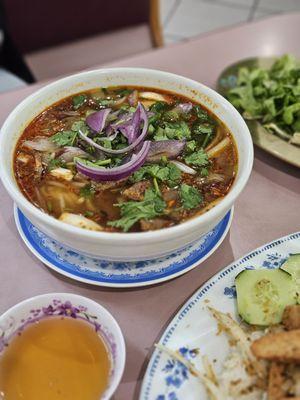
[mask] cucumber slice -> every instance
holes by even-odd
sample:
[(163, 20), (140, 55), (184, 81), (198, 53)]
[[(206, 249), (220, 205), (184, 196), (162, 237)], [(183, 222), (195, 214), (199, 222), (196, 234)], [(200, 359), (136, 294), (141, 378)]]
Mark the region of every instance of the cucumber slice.
[(276, 324), (281, 322), (283, 312), (285, 307), (288, 305), (296, 304), (296, 285), (291, 275), (286, 271), (279, 269), (260, 269), (258, 270), (245, 270), (238, 274), (235, 279), (235, 283), (237, 292), (237, 298), (238, 312), (243, 320), (252, 325), (266, 326)]
[(300, 253), (296, 253), (298, 254), (291, 254), (289, 257), (280, 268), (281, 269), (291, 274), (294, 279), (296, 283), (297, 297), (297, 301), (299, 305), (300, 303)]

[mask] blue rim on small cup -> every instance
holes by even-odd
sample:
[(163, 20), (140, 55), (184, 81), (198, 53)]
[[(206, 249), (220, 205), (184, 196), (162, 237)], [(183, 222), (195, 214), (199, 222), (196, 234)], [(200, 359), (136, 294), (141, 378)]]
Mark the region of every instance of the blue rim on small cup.
[[(107, 388), (100, 400), (107, 400), (111, 398), (120, 383), (125, 367), (126, 351), (124, 338), (119, 325), (110, 313), (105, 308), (94, 301), (85, 297), (79, 295), (67, 293), (49, 293), (47, 294), (39, 295), (25, 300), (12, 307), (0, 316), (0, 354), (4, 351), (7, 345), (14, 336), (24, 329), (30, 324), (42, 319), (57, 316), (64, 316), (84, 320), (94, 327), (106, 344), (111, 358), (112, 367), (110, 373), (109, 383)], [(89, 314), (94, 318), (88, 318)]]

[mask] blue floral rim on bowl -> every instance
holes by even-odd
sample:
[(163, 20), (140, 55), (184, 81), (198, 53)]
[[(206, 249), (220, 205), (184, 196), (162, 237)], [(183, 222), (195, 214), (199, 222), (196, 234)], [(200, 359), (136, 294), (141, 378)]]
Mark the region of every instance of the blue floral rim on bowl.
[(161, 258), (153, 260), (132, 262), (114, 262), (86, 256), (71, 249), (61, 244), (50, 238), (33, 225), (15, 205), (14, 214), (17, 228), (23, 240), (31, 252), (40, 260), (49, 267), (62, 274), (75, 280), (99, 286), (118, 287), (144, 286), (157, 283), (171, 279), (183, 274), (194, 268), (206, 259), (217, 249), (224, 239), (230, 227), (233, 213), (233, 209), (231, 209), (215, 228), (202, 237), (196, 242), (183, 249)]

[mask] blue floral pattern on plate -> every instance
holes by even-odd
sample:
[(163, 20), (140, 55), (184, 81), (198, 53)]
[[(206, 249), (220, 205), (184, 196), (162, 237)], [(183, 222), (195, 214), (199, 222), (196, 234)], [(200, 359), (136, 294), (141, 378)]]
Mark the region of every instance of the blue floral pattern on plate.
[(44, 263), (58, 272), (74, 279), (96, 285), (116, 287), (142, 286), (156, 283), (171, 279), (188, 271), (203, 262), (220, 244), (224, 239), (231, 223), (233, 211), (229, 211), (216, 227), (193, 244), (182, 250), (177, 251), (167, 256), (158, 259), (152, 260), (132, 262), (115, 262), (89, 257), (74, 251), (48, 237), (32, 224), (19, 209), (15, 208), (15, 218), (17, 227), (22, 238), (31, 251)]
[[(226, 312), (238, 318), (236, 310), (236, 291), (234, 285), (235, 276), (244, 269), (253, 269), (264, 268), (271, 269), (280, 267), (290, 254), (300, 253), (300, 231), (260, 247), (227, 267), (214, 276), (193, 295), (184, 305), (168, 326), (158, 342), (174, 351), (180, 351), (181, 355), (190, 359), (201, 371), (202, 365), (200, 357), (196, 357), (198, 352), (202, 355), (206, 355), (214, 365), (217, 371), (221, 368), (223, 361), (230, 350), (227, 339), (223, 335), (217, 334), (218, 330), (217, 324), (207, 309), (207, 303), (221, 311)], [(207, 400), (207, 394), (201, 382), (190, 373), (184, 365), (173, 359), (167, 354), (155, 349), (150, 360), (144, 379), (139, 400)]]

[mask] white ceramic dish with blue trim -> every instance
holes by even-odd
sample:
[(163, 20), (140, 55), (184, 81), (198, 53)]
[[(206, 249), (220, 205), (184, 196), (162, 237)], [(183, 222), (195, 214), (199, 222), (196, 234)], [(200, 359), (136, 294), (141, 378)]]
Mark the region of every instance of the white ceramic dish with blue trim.
[[(300, 252), (300, 232), (276, 240), (257, 249), (230, 265), (217, 274), (198, 290), (184, 305), (168, 326), (161, 338), (159, 343), (175, 351), (179, 350), (184, 357), (192, 360), (199, 370), (203, 371), (201, 363), (201, 357), (196, 357), (199, 350), (201, 355), (206, 355), (213, 364), (217, 374), (230, 350), (226, 336), (221, 334), (217, 335), (218, 329), (217, 324), (207, 309), (208, 304), (223, 312), (229, 313), (237, 319), (236, 300), (236, 294), (234, 286), (234, 278), (241, 271), (245, 269), (268, 268), (268, 269), (277, 268), (283, 263), (290, 254)], [(206, 392), (200, 381), (189, 372), (185, 366), (159, 350), (155, 350), (152, 355), (144, 379), (139, 400), (209, 400)]]
[(165, 257), (153, 260), (132, 262), (114, 262), (86, 256), (72, 250), (48, 237), (32, 224), (19, 209), (15, 205), (15, 219), (18, 230), (23, 240), (32, 253), (45, 264), (56, 271), (70, 278), (83, 282), (99, 286), (120, 287), (143, 286), (157, 283), (174, 278), (189, 271), (201, 263), (206, 259), (217, 249), (224, 239), (230, 227), (233, 213), (233, 210), (229, 211), (217, 226), (193, 244), (183, 250), (179, 250)]

